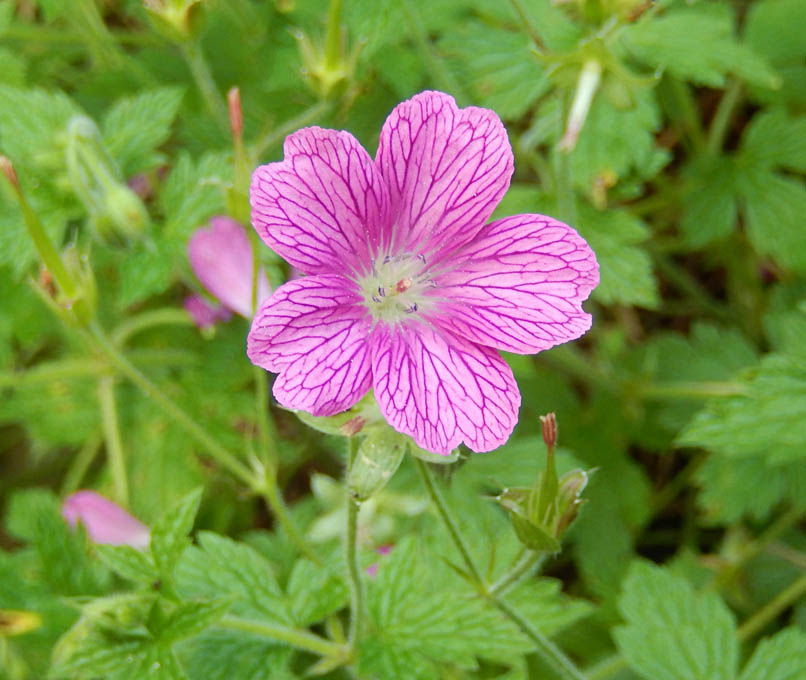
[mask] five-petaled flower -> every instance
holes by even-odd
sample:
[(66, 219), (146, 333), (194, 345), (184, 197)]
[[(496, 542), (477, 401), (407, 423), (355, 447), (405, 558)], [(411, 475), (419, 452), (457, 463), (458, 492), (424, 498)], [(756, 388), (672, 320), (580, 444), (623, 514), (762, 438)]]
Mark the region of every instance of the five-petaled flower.
[(257, 311), (248, 339), (248, 355), (255, 364), (278, 374), (273, 393), (282, 405), (321, 416), (333, 415), (352, 406), (371, 389), (387, 422), (429, 451), (445, 455), (462, 442), (476, 452), (493, 450), (507, 440), (517, 420), (520, 395), (511, 370), (497, 350), (530, 354), (582, 336), (592, 323), (580, 305), (598, 283), (598, 264), (588, 244), (570, 227), (544, 215), (523, 214), (486, 223), (509, 186), (514, 161), (505, 129), (494, 111), (474, 107), (459, 109), (449, 95), (428, 91), (398, 105), (384, 123), (374, 161), (349, 132), (309, 127), (286, 138), (283, 161), (258, 167), (253, 176), (251, 190), (252, 222), (267, 245), (307, 276), (282, 285)]

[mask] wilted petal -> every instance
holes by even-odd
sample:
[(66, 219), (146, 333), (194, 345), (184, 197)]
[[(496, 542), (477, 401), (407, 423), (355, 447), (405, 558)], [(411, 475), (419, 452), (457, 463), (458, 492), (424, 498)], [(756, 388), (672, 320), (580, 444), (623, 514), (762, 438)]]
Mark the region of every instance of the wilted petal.
[(476, 452), (493, 450), (507, 440), (517, 420), (520, 397), (511, 369), (495, 350), (474, 345), (451, 333), (440, 331), (426, 323), (412, 322), (391, 327), (381, 324), (374, 329), (371, 340), (375, 395), (385, 419), (398, 431), (411, 435), (417, 445), (432, 452), (446, 455), (462, 442)]
[(97, 543), (115, 545), (128, 545), (140, 549), (148, 548), (150, 538), (148, 527), (113, 502), (92, 491), (84, 490), (75, 493), (66, 498), (62, 506), (62, 515), (69, 524), (74, 527), (80, 522), (85, 528), (90, 538)]
[(366, 272), (376, 248), (380, 231), (385, 228), (389, 218), (389, 203), (388, 192), (371, 158), (354, 137), (346, 132), (311, 127), (303, 129), (289, 136), (284, 143), (284, 161), (259, 167), (253, 175), (250, 194), (253, 224), (265, 242), (292, 265), (307, 274)]
[(425, 255), (429, 262), (438, 260), (445, 254), (471, 240), (490, 216), (507, 189), (513, 169), (512, 151), (503, 125), (494, 111), (473, 107), (458, 109), (453, 98), (442, 93), (426, 91), (397, 106), (387, 119), (381, 132), (376, 162), (390, 189), (394, 229), (385, 235), (384, 246), (394, 254), (409, 252)]
[[(253, 258), (251, 245), (243, 227), (235, 221), (226, 217), (215, 217), (210, 220), (210, 226), (195, 231), (188, 245), (189, 258), (193, 271), (205, 288), (228, 308), (247, 318), (252, 318)], [(261, 268), (258, 277), (258, 304), (270, 294), (270, 286), (265, 274)]]
[(317, 416), (328, 416), (350, 408), (365, 395), (371, 385), (368, 341), (370, 318), (354, 283), (335, 274), (304, 277), (284, 284), (264, 303), (255, 316), (248, 339), (247, 353), (252, 362), (279, 375), (274, 384), (274, 394), (279, 403), (289, 408), (304, 410)]
[(431, 321), (473, 342), (517, 353), (535, 353), (579, 337), (591, 327), (591, 316), (583, 311), (581, 304), (599, 282), (599, 271), (594, 253), (580, 235), (570, 227), (548, 216), (528, 214), (505, 218), (486, 225), (474, 240), (444, 264), (446, 271), (436, 276), (437, 286), (430, 294), (438, 300), (438, 312), (431, 315)]

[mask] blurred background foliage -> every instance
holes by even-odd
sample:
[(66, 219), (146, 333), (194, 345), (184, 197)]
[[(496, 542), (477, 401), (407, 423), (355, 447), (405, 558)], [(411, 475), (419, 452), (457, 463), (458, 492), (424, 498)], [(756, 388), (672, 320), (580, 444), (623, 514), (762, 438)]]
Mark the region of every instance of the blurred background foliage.
[[(284, 135), (308, 124), (350, 130), (373, 153), (382, 123), (396, 103), (428, 87), (447, 91), (462, 105), (492, 107), (506, 123), (516, 158), (512, 187), (496, 213), (545, 212), (574, 225), (596, 250), (603, 280), (587, 304), (595, 326), (581, 341), (533, 356), (508, 356), (524, 397), (518, 425), (510, 442), (493, 454), (469, 455), (442, 470), (455, 513), (471, 533), (473, 553), (493, 580), (518, 558), (519, 546), (505, 514), (489, 499), (507, 485), (530, 486), (545, 460), (538, 415), (554, 410), (560, 424), (560, 469), (597, 468), (562, 552), (510, 595), (530, 621), (564, 647), (590, 678), (793, 680), (804, 676), (806, 542), (802, 523), (806, 497), (806, 53), (803, 0), (564, 0), (345, 0), (334, 42), (325, 0), (0, 0), (0, 151), (11, 159), (30, 203), (76, 273), (91, 268), (99, 318), (133, 364), (247, 465), (259, 446), (261, 410), (255, 407), (255, 374), (243, 351), (248, 323), (239, 317), (202, 334), (180, 310), (184, 296), (202, 290), (189, 269), (185, 247), (192, 232), (212, 216), (228, 213), (246, 223), (225, 99), (228, 88), (240, 88), (246, 156), (252, 166), (281, 158)], [(312, 629), (337, 640), (347, 591), (338, 567), (343, 440), (311, 430), (272, 404), (279, 480), (294, 517), (327, 558), (324, 568), (302, 559), (248, 486), (215, 463), (169, 412), (155, 404), (62, 321), (12, 189), (2, 182), (0, 203), (0, 610), (35, 612), (40, 622), (18, 636), (0, 620), (0, 678), (45, 678), (56, 641), (73, 625), (86, 598), (121, 591), (120, 563), (99, 557), (58, 517), (58, 499), (80, 487), (99, 489), (151, 525), (196, 487), (205, 489), (195, 527), (205, 530), (177, 565), (175, 589), (186, 606), (227, 593), (238, 616)], [(387, 487), (362, 507), (361, 538), (368, 564), (377, 546), (395, 544), (368, 590), (371, 629), (357, 661), (360, 677), (545, 678), (518, 629), (460, 593), (464, 583), (440, 558), (450, 552), (408, 459)], [(256, 635), (204, 627), (222, 613), (210, 605), (187, 630), (166, 623), (161, 645), (118, 651), (130, 669), (76, 660), (91, 644), (73, 628), (60, 644), (54, 677), (299, 678), (316, 658)], [(109, 385), (128, 481), (123, 495), (110, 470)], [(274, 286), (288, 277), (284, 263), (263, 247), (260, 256)], [(343, 669), (320, 668), (329, 677), (348, 677)], [(754, 648), (757, 637), (787, 629)]]

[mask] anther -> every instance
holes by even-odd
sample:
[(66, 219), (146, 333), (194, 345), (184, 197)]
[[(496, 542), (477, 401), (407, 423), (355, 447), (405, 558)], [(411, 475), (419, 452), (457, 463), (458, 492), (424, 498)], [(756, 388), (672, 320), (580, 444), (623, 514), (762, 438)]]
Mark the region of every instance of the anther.
[(378, 289), (378, 293), (380, 297), (385, 297), (385, 289), (381, 286), (379, 286)]
[(417, 303), (413, 303), (413, 304), (406, 308), (405, 311), (407, 313), (413, 313), (417, 311), (418, 307)]

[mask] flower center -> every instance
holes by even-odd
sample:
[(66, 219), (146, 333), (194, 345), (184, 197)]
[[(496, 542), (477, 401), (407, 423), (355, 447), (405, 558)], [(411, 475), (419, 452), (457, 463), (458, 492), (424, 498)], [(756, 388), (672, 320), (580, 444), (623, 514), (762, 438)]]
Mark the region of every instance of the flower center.
[(389, 255), (372, 262), (372, 271), (359, 281), (368, 308), (376, 320), (393, 323), (403, 320), (413, 313), (422, 311), (430, 303), (424, 292), (435, 285), (434, 281), (429, 277), (424, 256), (407, 253), (395, 256)]

